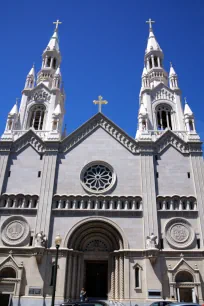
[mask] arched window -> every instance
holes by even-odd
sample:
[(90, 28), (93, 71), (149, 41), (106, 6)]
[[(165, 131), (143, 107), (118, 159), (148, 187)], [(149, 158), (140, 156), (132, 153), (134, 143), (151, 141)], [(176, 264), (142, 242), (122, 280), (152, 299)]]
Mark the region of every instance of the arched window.
[(172, 110), (170, 106), (168, 105), (159, 105), (156, 109), (157, 127), (158, 130), (165, 130), (167, 128), (172, 130), (172, 121), (171, 114)]
[(176, 282), (194, 282), (192, 274), (188, 273), (190, 272), (184, 271), (180, 271), (176, 276)]
[(158, 63), (156, 55), (154, 58), (154, 66), (157, 67), (158, 67)]
[(194, 129), (192, 120), (189, 120), (189, 127), (190, 131), (193, 131)]
[(53, 60), (53, 66), (54, 70), (56, 68), (56, 64), (57, 62), (55, 57)]
[(10, 267), (7, 267), (3, 268), (0, 272), (0, 278), (16, 278), (16, 273), (14, 269)]
[(43, 105), (35, 105), (31, 110), (31, 114), (30, 118), (29, 127), (33, 127), (36, 130), (42, 130), (43, 128), (43, 124), (45, 113), (45, 106)]
[(51, 57), (49, 57), (48, 56), (47, 61), (46, 67), (50, 67), (51, 61)]
[(149, 64), (150, 70), (152, 67), (152, 62), (150, 57), (149, 59)]

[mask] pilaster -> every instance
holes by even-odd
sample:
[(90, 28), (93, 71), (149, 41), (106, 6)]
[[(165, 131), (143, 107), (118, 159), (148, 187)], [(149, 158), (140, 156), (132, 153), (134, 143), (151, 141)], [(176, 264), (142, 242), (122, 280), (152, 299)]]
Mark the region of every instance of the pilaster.
[(56, 168), (56, 164), (58, 148), (58, 143), (50, 143), (46, 142), (46, 148), (45, 153), (43, 157), (43, 162), (42, 173), (41, 186), (39, 198), (39, 206), (37, 214), (36, 231), (37, 234), (39, 231), (43, 231), (43, 232), (47, 237), (49, 236), (50, 222), (51, 215), (52, 209), (52, 199), (53, 195), (54, 183)]
[(151, 234), (152, 233), (158, 237), (158, 230), (157, 209), (156, 202), (155, 181), (155, 174), (153, 160), (153, 152), (143, 152), (145, 153), (141, 153), (141, 183), (143, 203), (144, 228), (144, 236), (145, 238)]
[(1, 141), (0, 144), (0, 194), (2, 191), (3, 186), (4, 182), (4, 178), (6, 177), (6, 172), (8, 160), (9, 158), (10, 150), (12, 143), (10, 142), (5, 142)]

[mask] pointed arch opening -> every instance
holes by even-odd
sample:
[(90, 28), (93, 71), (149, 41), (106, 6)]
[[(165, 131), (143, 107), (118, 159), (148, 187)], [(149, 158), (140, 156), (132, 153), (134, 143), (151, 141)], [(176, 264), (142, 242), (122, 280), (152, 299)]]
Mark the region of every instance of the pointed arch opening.
[(157, 125), (157, 129), (159, 130), (163, 130), (168, 129), (172, 130), (172, 110), (171, 106), (170, 106), (166, 104), (159, 104), (156, 108), (156, 113)]
[(43, 130), (43, 127), (45, 115), (45, 111), (46, 109), (44, 105), (36, 105), (31, 108), (30, 112), (29, 127), (31, 127), (35, 129), (36, 130)]
[(0, 278), (11, 278), (15, 279), (16, 277), (16, 272), (13, 268), (9, 267), (6, 267), (1, 270), (0, 271)]

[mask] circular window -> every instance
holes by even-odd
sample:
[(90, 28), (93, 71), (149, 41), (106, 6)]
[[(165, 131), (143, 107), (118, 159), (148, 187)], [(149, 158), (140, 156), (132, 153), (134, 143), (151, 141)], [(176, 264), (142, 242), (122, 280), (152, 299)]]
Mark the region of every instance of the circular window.
[(92, 193), (103, 193), (110, 190), (112, 188), (116, 181), (116, 177), (115, 172), (114, 172), (112, 167), (106, 163), (102, 162), (93, 162), (89, 164), (82, 170), (81, 175), (81, 181), (83, 188)]

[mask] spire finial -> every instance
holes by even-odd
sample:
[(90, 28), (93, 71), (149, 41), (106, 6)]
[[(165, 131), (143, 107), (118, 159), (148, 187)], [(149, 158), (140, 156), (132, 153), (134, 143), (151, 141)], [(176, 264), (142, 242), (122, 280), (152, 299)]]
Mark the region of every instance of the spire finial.
[(18, 105), (18, 102), (19, 98), (16, 98), (16, 105)]
[(188, 104), (187, 99), (188, 98), (184, 97), (185, 104)]
[(103, 100), (103, 98), (100, 94), (98, 97), (98, 100), (94, 100), (93, 102), (94, 104), (98, 104), (98, 111), (101, 112), (101, 106), (102, 104), (106, 104), (109, 102), (105, 100)]
[(61, 22), (58, 20), (52, 23), (56, 25), (55, 30), (56, 31), (58, 31), (58, 27), (60, 23), (61, 24), (63, 23)]
[(172, 62), (170, 62), (170, 67), (172, 67)]
[(145, 22), (149, 24), (149, 31), (152, 31), (152, 24), (156, 22), (154, 21), (153, 21), (150, 17), (148, 21)]

